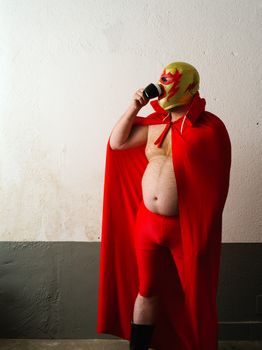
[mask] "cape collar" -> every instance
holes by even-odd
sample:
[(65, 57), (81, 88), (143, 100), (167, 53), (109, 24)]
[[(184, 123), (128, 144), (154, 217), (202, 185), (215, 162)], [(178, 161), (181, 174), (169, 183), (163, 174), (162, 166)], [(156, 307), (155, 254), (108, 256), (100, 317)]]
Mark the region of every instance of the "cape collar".
[(156, 112), (160, 113), (162, 120), (166, 125), (159, 137), (155, 140), (154, 144), (158, 146), (156, 147), (161, 147), (161, 146), (166, 135), (168, 131), (171, 126), (171, 124), (178, 124), (182, 119), (182, 122), (180, 128), (180, 134), (182, 135), (184, 124), (185, 123), (189, 125), (189, 126), (193, 126), (197, 120), (198, 118), (205, 109), (205, 105), (206, 103), (205, 99), (200, 97), (198, 91), (194, 96), (191, 102), (189, 109), (186, 114), (182, 117), (175, 121), (172, 121), (171, 118), (172, 118), (170, 113), (161, 108), (158, 103), (158, 100), (150, 101), (151, 106), (155, 109)]
[[(198, 118), (205, 109), (206, 101), (205, 99), (200, 97), (198, 90), (193, 97), (191, 104), (188, 111), (185, 115), (186, 120), (188, 121), (190, 126), (194, 125)], [(171, 114), (167, 111), (162, 108), (158, 103), (158, 100), (152, 100), (154, 101), (150, 101), (150, 103), (154, 110), (162, 115), (164, 120), (169, 114), (169, 118), (171, 122)], [(178, 119), (178, 120), (182, 119), (182, 117)]]

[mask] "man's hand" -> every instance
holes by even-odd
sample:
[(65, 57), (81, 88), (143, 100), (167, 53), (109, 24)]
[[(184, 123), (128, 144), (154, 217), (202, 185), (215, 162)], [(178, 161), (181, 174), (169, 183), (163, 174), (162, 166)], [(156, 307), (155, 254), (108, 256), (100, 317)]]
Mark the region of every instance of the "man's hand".
[(146, 105), (149, 101), (150, 100), (146, 98), (143, 93), (143, 88), (139, 89), (138, 89), (133, 96), (133, 99), (131, 103), (131, 107), (135, 108), (136, 109), (140, 109)]

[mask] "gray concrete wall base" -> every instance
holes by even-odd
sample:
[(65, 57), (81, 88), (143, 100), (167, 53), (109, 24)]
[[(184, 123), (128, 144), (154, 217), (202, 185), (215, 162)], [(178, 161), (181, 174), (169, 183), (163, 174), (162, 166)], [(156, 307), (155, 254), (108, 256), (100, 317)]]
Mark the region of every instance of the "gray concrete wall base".
[[(0, 308), (1, 312), (0, 325), (0, 338), (45, 339), (104, 339), (113, 340), (118, 338), (109, 334), (96, 334), (98, 284), (99, 276), (100, 242), (0, 242)], [(220, 340), (262, 340), (262, 243), (223, 243), (222, 247), (220, 277), (217, 297)]]

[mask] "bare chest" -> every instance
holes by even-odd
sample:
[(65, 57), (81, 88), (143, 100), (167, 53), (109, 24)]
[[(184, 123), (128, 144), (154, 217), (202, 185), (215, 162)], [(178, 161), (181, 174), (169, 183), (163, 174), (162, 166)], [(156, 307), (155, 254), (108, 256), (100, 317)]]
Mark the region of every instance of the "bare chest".
[(145, 154), (149, 162), (153, 157), (160, 155), (167, 156), (171, 156), (172, 152), (171, 127), (168, 130), (160, 147), (154, 143), (161, 134), (164, 129), (165, 129), (166, 125), (167, 124), (159, 124), (155, 125), (149, 125), (148, 128), (148, 134), (147, 143), (145, 149)]

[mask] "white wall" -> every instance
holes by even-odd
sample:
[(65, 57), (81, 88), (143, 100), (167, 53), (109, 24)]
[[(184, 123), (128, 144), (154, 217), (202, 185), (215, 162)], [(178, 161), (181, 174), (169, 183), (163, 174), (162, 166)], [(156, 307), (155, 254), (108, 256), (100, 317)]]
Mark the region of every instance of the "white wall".
[[(232, 147), (232, 164), (230, 189), (224, 212), (223, 242), (261, 242), (261, 208), (262, 204), (261, 181), (261, 93), (262, 89), (261, 46), (262, 1), (247, 0), (243, 1), (177, 0), (156, 1), (56, 0), (0, 0), (0, 231), (0, 239), (13, 241), (56, 240), (95, 241), (100, 240), (104, 167), (106, 143), (111, 129), (127, 107), (135, 90), (158, 79), (164, 66), (173, 61), (186, 61), (196, 66), (201, 77), (200, 94), (207, 100), (206, 109), (218, 115), (225, 123), (231, 137)], [(148, 104), (139, 115), (145, 115), (153, 110)]]

